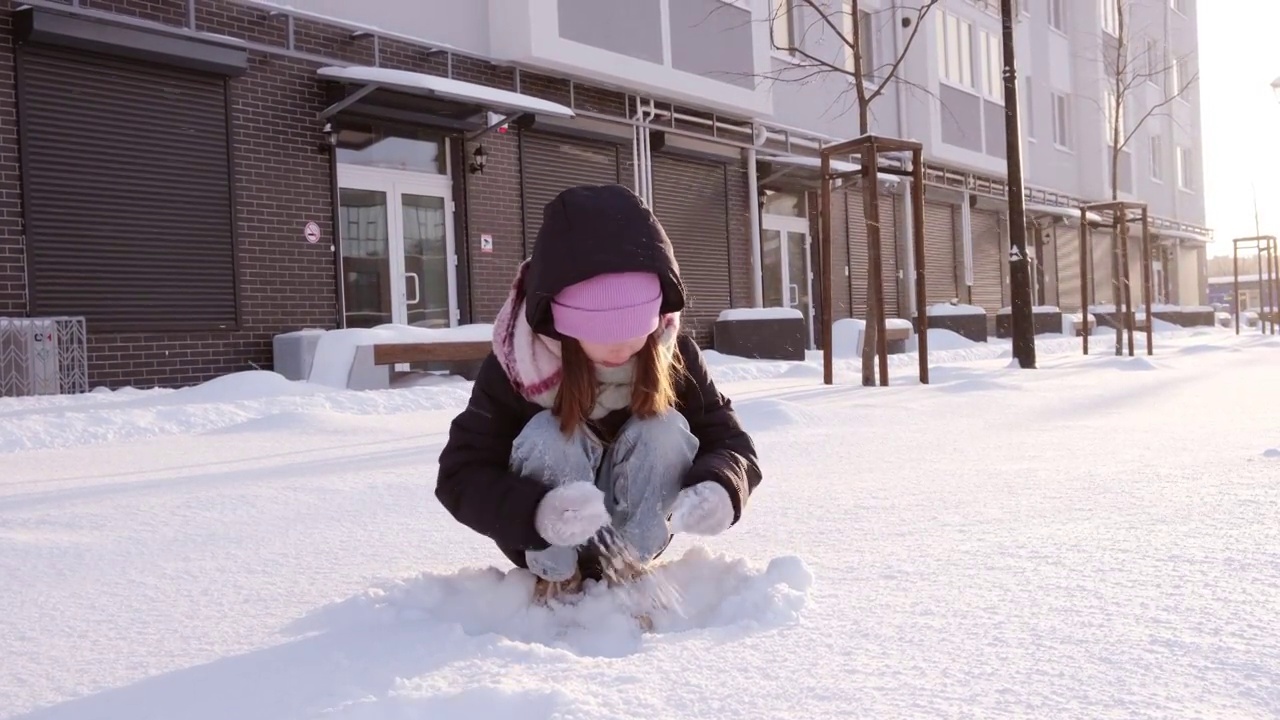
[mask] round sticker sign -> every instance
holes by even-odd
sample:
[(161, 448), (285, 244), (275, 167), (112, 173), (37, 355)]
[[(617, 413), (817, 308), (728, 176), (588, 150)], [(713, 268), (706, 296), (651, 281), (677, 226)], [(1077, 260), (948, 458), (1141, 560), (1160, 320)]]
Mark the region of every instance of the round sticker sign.
[(315, 244), (319, 242), (320, 236), (320, 229), (317, 223), (313, 221), (310, 221), (306, 223), (304, 230), (304, 236), (308, 243)]

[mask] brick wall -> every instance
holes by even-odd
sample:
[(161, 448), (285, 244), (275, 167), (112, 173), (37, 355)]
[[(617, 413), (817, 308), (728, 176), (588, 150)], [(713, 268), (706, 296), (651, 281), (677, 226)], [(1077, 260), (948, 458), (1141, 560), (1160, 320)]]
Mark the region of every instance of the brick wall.
[[(118, 334), (89, 333), (90, 381), (92, 385), (176, 386), (200, 382), (225, 373), (271, 366), (271, 339), (276, 333), (304, 327), (333, 327), (337, 321), (329, 156), (315, 115), (326, 104), (322, 88), (313, 76), (318, 64), (254, 50), (247, 74), (231, 82), (242, 315), (242, 327), (235, 332)], [(514, 274), (533, 242), (524, 236), (518, 129), (487, 135), (480, 140), (488, 153), (486, 171), (474, 175), (467, 170), (476, 142), (458, 143), (463, 152), (453, 159), (453, 175), (464, 191), (457, 194), (459, 277), (459, 299), (464, 320), (490, 322), (504, 301)], [(0, 0), (0, 133), (0, 314), (26, 314), (21, 221), (20, 173), (14, 94), (10, 12), (21, 4), (15, 0)], [(515, 89), (514, 71), (385, 39), (380, 44), (380, 65), (454, 77), (492, 87)], [(197, 2), (196, 29), (278, 47), (287, 43), (287, 18), (223, 0)], [(372, 38), (351, 39), (349, 30), (296, 19), (293, 34), (296, 51), (369, 65), (374, 62)], [(732, 274), (734, 304), (749, 305), (751, 286), (745, 178), (735, 172), (731, 184), (733, 256)], [(187, 25), (186, 0), (82, 0), (83, 6), (174, 26)], [(573, 99), (579, 108), (617, 116), (626, 113), (625, 96), (617, 92), (579, 86)], [(569, 84), (563, 80), (526, 71), (520, 78), (521, 92), (566, 104), (570, 101)], [(320, 225), (324, 239), (314, 247), (302, 241), (302, 226), (311, 219)], [(480, 253), (481, 234), (493, 235), (494, 252)]]
[[(107, 334), (89, 332), (90, 385), (172, 386), (196, 383), (225, 373), (271, 366), (271, 339), (275, 333), (305, 327), (333, 327), (337, 321), (329, 161), (315, 117), (325, 102), (320, 86), (313, 80), (315, 65), (278, 56), (252, 53), (248, 73), (231, 81), (231, 92), (242, 315), (242, 327), (234, 332)], [(283, 19), (237, 5), (200, 3), (198, 28), (262, 42), (283, 43), (285, 36)], [(4, 222), (0, 227), (0, 258), (17, 257), (17, 231), (8, 216), (16, 203), (18, 169), (11, 159), (16, 153), (16, 134), (11, 121), (0, 125), (0, 199)], [(173, 25), (185, 25), (186, 12), (183, 0), (90, 0), (86, 6)], [(332, 56), (356, 59), (369, 53), (339, 33), (299, 22), (296, 36), (300, 47)], [(12, 114), (11, 51), (7, 48), (0, 55), (0, 119)], [(25, 314), (25, 301), (10, 291), (0, 294), (0, 309)], [(302, 240), (303, 225), (311, 219), (321, 226), (323, 241), (313, 246)], [(6, 288), (13, 262), (0, 265), (0, 288)], [(8, 29), (10, 17), (7, 11), (0, 20), (0, 28)]]
[[(467, 202), (466, 213), (468, 231), (467, 238), (470, 259), (473, 317), (475, 322), (492, 322), (505, 300), (516, 271), (532, 244), (524, 238), (518, 131), (512, 127), (507, 134), (491, 134), (480, 139), (487, 153), (486, 166), (483, 173), (465, 173)], [(493, 253), (480, 253), (481, 234), (493, 235)], [(464, 169), (478, 143), (467, 143)]]
[(16, 103), (14, 81), (14, 56), (7, 40), (12, 30), (10, 10), (15, 4), (9, 0), (0, 0), (0, 40), (4, 46), (0, 51), (0, 315), (21, 316), (26, 312), (24, 258), (22, 245), (21, 194), (21, 181), (16, 123)]

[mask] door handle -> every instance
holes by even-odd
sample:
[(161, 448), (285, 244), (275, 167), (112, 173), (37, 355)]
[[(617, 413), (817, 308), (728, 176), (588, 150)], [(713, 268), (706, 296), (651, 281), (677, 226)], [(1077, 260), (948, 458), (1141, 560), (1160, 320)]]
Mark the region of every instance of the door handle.
[[(420, 301), (420, 295), (419, 278), (418, 274), (410, 272), (406, 272), (404, 276), (406, 284), (406, 305), (417, 305)], [(414, 292), (412, 301), (407, 299), (408, 295), (407, 288), (412, 287)], [(412, 277), (412, 284), (408, 281)]]
[(788, 305), (791, 307), (796, 307), (799, 303), (799, 299), (798, 284), (789, 284), (789, 292)]

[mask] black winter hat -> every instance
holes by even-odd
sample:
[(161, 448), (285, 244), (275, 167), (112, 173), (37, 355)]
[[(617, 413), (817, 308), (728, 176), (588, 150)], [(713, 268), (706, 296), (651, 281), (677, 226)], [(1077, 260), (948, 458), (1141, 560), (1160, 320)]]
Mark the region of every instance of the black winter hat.
[(561, 338), (554, 328), (551, 310), (552, 300), (562, 289), (600, 274), (628, 272), (651, 272), (658, 275), (662, 290), (661, 314), (683, 311), (685, 304), (685, 290), (672, 244), (659, 220), (638, 195), (620, 184), (574, 186), (563, 191), (544, 207), (543, 217), (525, 279), (526, 318), (534, 331), (550, 337)]

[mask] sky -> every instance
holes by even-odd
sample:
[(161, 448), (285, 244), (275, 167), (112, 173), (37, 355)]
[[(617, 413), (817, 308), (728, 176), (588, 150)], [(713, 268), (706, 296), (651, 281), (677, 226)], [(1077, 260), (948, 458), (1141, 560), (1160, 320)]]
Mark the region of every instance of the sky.
[(1280, 0), (1198, 0), (1202, 128), (1207, 225), (1214, 230), (1216, 242), (1209, 250), (1211, 255), (1230, 255), (1232, 238), (1257, 235), (1254, 217), (1254, 185), (1262, 234), (1280, 235), (1280, 104), (1269, 84), (1280, 75)]

